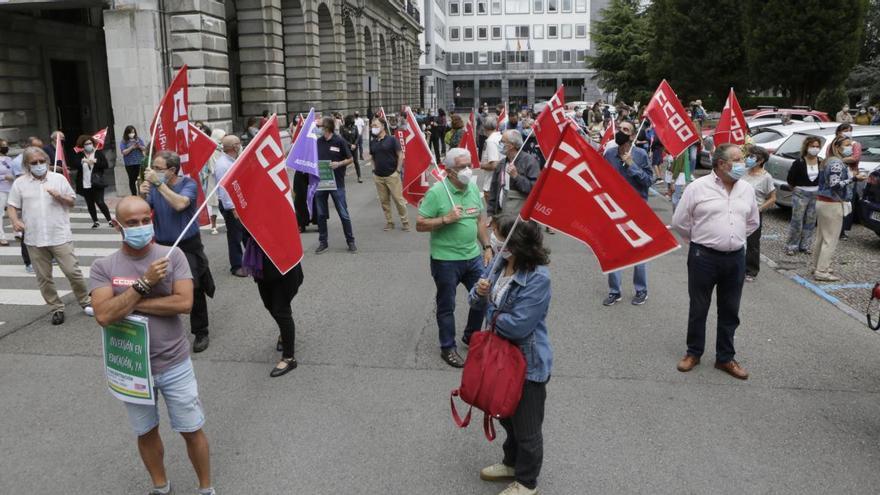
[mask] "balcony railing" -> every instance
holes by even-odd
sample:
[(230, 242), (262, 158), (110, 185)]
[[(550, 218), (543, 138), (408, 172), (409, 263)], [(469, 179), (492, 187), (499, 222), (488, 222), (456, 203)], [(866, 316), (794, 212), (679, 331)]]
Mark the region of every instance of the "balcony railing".
[(415, 5), (415, 4), (407, 0), (405, 9), (408, 14), (418, 23), (420, 23), (420, 13), (419, 9)]

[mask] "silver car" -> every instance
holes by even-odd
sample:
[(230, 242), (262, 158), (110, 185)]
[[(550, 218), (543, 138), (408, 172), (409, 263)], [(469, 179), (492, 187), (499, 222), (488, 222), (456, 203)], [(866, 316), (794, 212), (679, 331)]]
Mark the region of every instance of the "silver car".
[[(819, 127), (820, 123), (804, 123), (798, 122), (787, 125), (781, 125), (781, 119), (771, 118), (761, 118), (757, 119), (746, 119), (751, 139), (751, 143), (764, 147), (769, 153), (773, 153), (778, 146), (789, 136), (795, 132)], [(712, 169), (711, 154), (714, 150), (713, 133), (703, 138), (703, 145), (700, 152), (699, 165), (703, 168)]]
[[(771, 156), (765, 168), (772, 176), (777, 189), (777, 197), (776, 204), (785, 207), (791, 207), (791, 199), (792, 189), (787, 182), (788, 172), (792, 164), (801, 154), (801, 148), (805, 139), (809, 136), (818, 136), (822, 142), (822, 148), (819, 155), (819, 160), (824, 160), (827, 155), (827, 150), (835, 135), (837, 123), (822, 123), (828, 127), (824, 128), (797, 132), (791, 135)], [(880, 126), (862, 126), (854, 125), (852, 139), (862, 144), (862, 153), (859, 168), (861, 172), (868, 174), (876, 169), (880, 168)]]

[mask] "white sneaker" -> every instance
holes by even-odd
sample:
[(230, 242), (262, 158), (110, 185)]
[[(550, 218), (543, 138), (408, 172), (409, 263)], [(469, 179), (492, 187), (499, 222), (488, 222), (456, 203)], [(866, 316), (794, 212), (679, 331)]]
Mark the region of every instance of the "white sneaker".
[(515, 481), (498, 495), (534, 495), (538, 494), (537, 489), (529, 489), (522, 485)]
[(502, 463), (498, 463), (484, 468), (480, 472), (480, 478), (485, 481), (493, 481), (512, 480), (515, 475), (515, 471), (513, 467), (506, 466)]
[(83, 311), (86, 315), (90, 317), (94, 317), (94, 310), (92, 306), (88, 305), (83, 307)]
[(212, 228), (211, 233), (211, 235), (218, 235), (219, 233), (219, 232), (216, 228)]

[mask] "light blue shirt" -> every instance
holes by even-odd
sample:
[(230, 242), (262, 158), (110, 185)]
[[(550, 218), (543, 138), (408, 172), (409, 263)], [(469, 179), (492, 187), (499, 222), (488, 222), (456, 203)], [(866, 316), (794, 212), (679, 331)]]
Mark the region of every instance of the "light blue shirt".
[[(219, 184), (222, 179), (236, 160), (225, 153), (221, 153), (219, 157), (216, 160), (214, 166), (214, 175), (215, 181)], [(230, 211), (236, 208), (225, 188), (221, 186), (218, 190), (218, 199), (223, 209)]]
[(11, 165), (13, 173), (16, 177), (23, 175), (23, 169), (22, 165), (23, 157), (23, 153), (21, 153), (12, 159), (12, 163)]

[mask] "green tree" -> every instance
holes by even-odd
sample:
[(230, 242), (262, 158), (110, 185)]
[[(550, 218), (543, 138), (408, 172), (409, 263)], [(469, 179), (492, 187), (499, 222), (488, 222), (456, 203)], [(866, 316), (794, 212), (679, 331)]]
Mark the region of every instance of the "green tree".
[(857, 100), (867, 97), (870, 102), (873, 102), (880, 98), (880, 54), (877, 57), (855, 67), (849, 75), (846, 82), (847, 94)]
[(649, 9), (649, 16), (654, 35), (651, 41), (648, 75), (655, 80), (667, 79), (682, 99), (689, 100), (711, 96), (722, 105), (731, 86), (742, 96), (748, 87), (748, 69), (743, 62), (745, 55), (742, 26), (743, 10), (741, 0), (717, 0), (713, 2), (694, 2), (690, 0), (655, 0)]
[(601, 20), (594, 22), (592, 28), (592, 40), (595, 45), (595, 55), (590, 57), (587, 64), (597, 72), (595, 77), (601, 87), (607, 91), (616, 91), (619, 99), (626, 101), (644, 100), (653, 90), (646, 71), (648, 55), (647, 48), (651, 34), (646, 15), (639, 0), (611, 0), (608, 6), (601, 11)]
[(860, 62), (866, 62), (874, 59), (880, 56), (880, 0), (870, 0), (867, 10), (865, 21), (865, 27), (864, 31), (860, 57)]
[(868, 0), (838, 0), (832, 3), (825, 0), (802, 0), (795, 2), (776, 0), (744, 0), (747, 56), (751, 79), (756, 88), (781, 90), (797, 104), (811, 104), (822, 89), (841, 85), (857, 61), (862, 43)]

